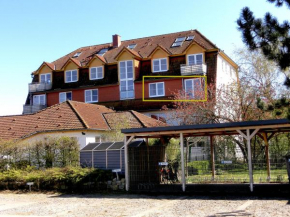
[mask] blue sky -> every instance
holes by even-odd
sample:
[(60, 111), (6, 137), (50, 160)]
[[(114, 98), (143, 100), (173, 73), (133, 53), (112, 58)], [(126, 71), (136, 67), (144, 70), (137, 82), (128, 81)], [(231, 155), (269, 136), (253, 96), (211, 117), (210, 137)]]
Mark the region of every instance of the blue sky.
[(43, 61), (51, 62), (82, 46), (111, 42), (113, 34), (119, 34), (125, 40), (193, 29), (197, 29), (221, 49), (231, 56), (232, 52), (235, 48), (243, 46), (240, 33), (237, 29), (236, 21), (243, 7), (249, 6), (254, 13), (256, 17), (262, 17), (266, 11), (270, 11), (281, 21), (289, 19), (290, 10), (283, 8), (276, 8), (265, 0), (206, 0), (202, 1), (192, 0), (114, 0), (110, 1), (88, 0), (0, 0), (0, 59), (1, 63), (0, 72), (0, 115), (21, 114), (28, 92), (28, 84), (31, 80), (31, 72), (37, 69)]

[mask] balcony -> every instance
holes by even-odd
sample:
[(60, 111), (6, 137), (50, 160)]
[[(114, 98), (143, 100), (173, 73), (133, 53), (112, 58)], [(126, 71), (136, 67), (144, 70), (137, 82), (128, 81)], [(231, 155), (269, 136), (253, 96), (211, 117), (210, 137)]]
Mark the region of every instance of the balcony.
[(207, 65), (205, 64), (201, 64), (191, 65), (181, 64), (180, 67), (181, 75), (205, 75), (207, 70)]
[(48, 90), (52, 88), (52, 83), (50, 82), (46, 83), (30, 83), (29, 86), (29, 92), (35, 92)]
[(38, 112), (38, 111), (46, 108), (48, 106), (46, 105), (24, 105), (23, 108), (23, 114), (30, 114)]

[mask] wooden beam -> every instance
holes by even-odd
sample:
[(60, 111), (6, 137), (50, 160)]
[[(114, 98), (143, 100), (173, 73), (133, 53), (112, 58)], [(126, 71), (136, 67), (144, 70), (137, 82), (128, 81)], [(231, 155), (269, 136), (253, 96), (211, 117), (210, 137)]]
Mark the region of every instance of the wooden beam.
[(266, 133), (263, 133), (264, 140), (265, 144), (265, 153), (266, 157), (267, 171), (267, 180), (271, 181), (270, 180), (271, 176), (270, 170), (270, 166), (269, 151), (269, 147), (268, 138)]
[(134, 136), (125, 136), (124, 140), (125, 152), (125, 175), (126, 187), (126, 191), (129, 191), (129, 182), (130, 184), (129, 179), (129, 159), (128, 146), (130, 142), (134, 139)]
[[(206, 129), (196, 130), (180, 130), (156, 132), (148, 132), (132, 133), (124, 134), (130, 136), (131, 135), (138, 136), (149, 137), (152, 135), (171, 135), (183, 133), (183, 134), (190, 133), (203, 133), (222, 132), (226, 132), (224, 131), (233, 132), (239, 130), (245, 130), (250, 129), (255, 130), (253, 129), (258, 129), (262, 131), (263, 129), (275, 129), (279, 130), (279, 128), (290, 128), (290, 124), (286, 124), (280, 125), (274, 124), (276, 125), (253, 126), (247, 127), (237, 127), (229, 128), (231, 127), (225, 128)], [(239, 133), (235, 133), (236, 136)], [(274, 130), (270, 131), (272, 132)]]
[(212, 171), (212, 181), (214, 181), (215, 177), (215, 166), (214, 153), (214, 149), (213, 136), (210, 136), (210, 142), (211, 156)]
[(180, 146), (181, 156), (182, 172), (181, 180), (182, 182), (182, 191), (185, 192), (185, 171), (184, 156), (184, 138), (182, 133), (180, 133)]

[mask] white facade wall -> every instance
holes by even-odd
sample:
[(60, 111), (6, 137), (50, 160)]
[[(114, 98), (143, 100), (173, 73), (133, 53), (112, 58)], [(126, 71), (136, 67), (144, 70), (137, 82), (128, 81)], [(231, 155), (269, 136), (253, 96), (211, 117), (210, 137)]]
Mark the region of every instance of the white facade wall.
[(238, 81), (237, 77), (237, 73), (235, 68), (227, 61), (220, 55), (218, 55), (217, 64), (217, 73), (216, 82), (217, 87), (223, 86), (224, 85), (228, 85), (234, 82), (236, 82)]

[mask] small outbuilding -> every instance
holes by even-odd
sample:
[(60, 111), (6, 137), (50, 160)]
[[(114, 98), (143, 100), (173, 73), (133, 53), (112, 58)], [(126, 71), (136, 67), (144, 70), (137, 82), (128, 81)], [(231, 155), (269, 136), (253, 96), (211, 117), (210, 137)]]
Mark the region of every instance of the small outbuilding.
[[(102, 143), (90, 143), (80, 150), (80, 163), (82, 167), (90, 167), (108, 170), (119, 169), (121, 170), (121, 173), (125, 174), (125, 159), (124, 146), (124, 142), (106, 142)], [(130, 142), (129, 147), (138, 147), (145, 143), (143, 140), (137, 140), (137, 141)]]

